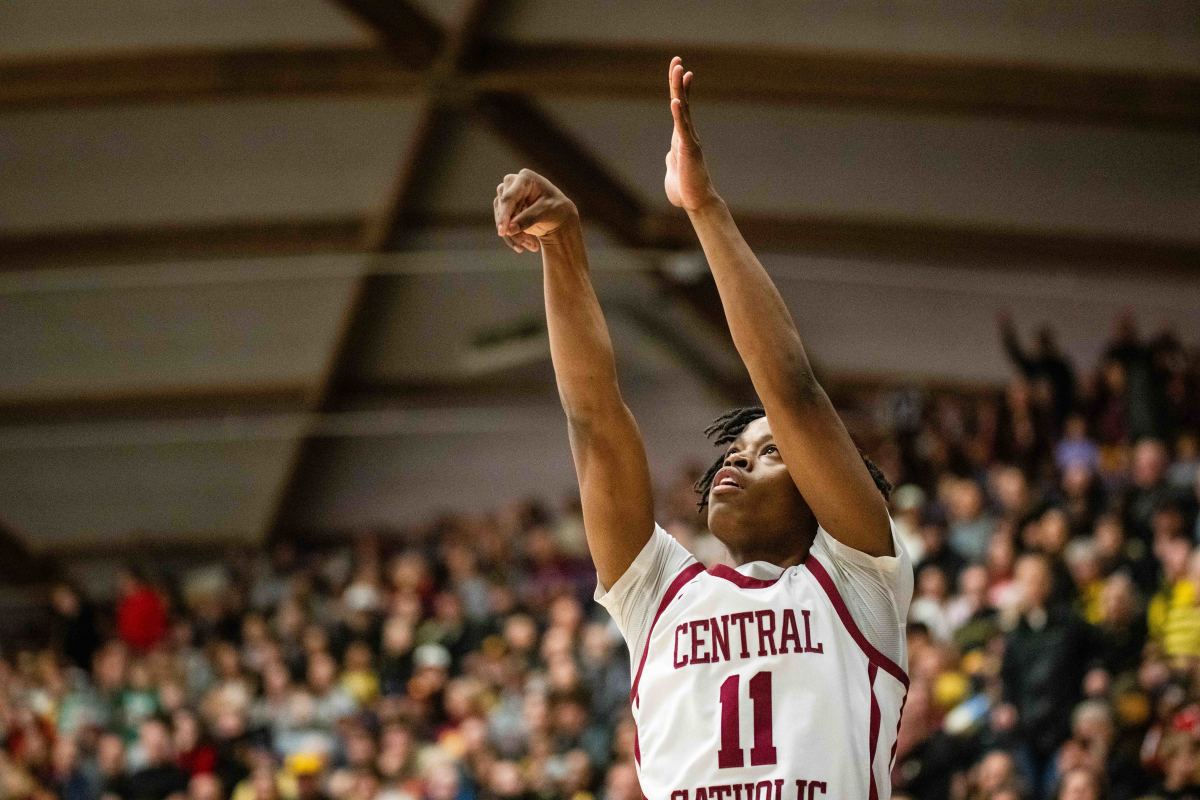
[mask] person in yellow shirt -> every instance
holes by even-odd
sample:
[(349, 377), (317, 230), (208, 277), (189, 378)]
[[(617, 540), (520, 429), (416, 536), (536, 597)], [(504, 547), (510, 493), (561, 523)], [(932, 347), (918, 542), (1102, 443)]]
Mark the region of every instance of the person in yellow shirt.
[(1173, 537), (1156, 544), (1156, 553), (1162, 565), (1164, 576), (1163, 585), (1150, 601), (1148, 612), (1148, 621), (1151, 638), (1161, 646), (1165, 655), (1176, 661), (1189, 661), (1200, 657), (1200, 605), (1196, 604), (1200, 596), (1200, 552), (1193, 552), (1189, 541), (1183, 537)]

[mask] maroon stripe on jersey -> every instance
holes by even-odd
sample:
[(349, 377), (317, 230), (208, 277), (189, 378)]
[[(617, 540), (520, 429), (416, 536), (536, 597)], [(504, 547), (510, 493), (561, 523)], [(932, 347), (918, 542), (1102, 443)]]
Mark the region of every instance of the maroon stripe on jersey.
[(632, 683), (630, 695), (631, 703), (637, 701), (639, 682), (647, 659), (649, 645), (654, 628), (659, 618), (671, 602), (688, 582), (704, 571), (704, 567), (698, 561), (684, 568), (672, 581), (665, 592), (647, 633), (646, 643), (634, 678)]
[(900, 712), (897, 718), (896, 732), (891, 749), (889, 760), (889, 770), (893, 770), (895, 766), (898, 744), (898, 737), (905, 707), (907, 701), (908, 691), (902, 697), (900, 708)]
[(818, 558), (811, 554), (803, 563), (828, 595), (833, 606), (844, 626), (867, 657), (870, 662), (899, 680), (907, 690), (910, 680), (902, 668), (879, 651), (868, 641), (854, 621), (834, 582)]
[(869, 738), (870, 756), (869, 765), (870, 787), (869, 800), (878, 800), (878, 792), (874, 770), (879, 731), (881, 720), (881, 713), (874, 687), (875, 678), (877, 673), (877, 666), (873, 663), (868, 666), (868, 677), (871, 703), (870, 704), (870, 725)]
[(741, 588), (750, 589), (765, 588), (774, 585), (783, 575), (786, 570), (782, 571), (775, 579), (762, 579), (750, 577), (742, 574), (724, 564), (718, 564), (709, 569), (709, 574), (731, 582)]

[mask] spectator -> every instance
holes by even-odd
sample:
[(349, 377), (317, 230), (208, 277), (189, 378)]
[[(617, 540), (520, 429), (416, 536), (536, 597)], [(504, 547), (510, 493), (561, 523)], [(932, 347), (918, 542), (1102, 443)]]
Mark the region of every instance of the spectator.
[(982, 798), (993, 798), (1007, 790), (1018, 791), (1018, 778), (1015, 763), (1011, 754), (1002, 750), (993, 750), (985, 755), (975, 769), (971, 782), (974, 796)]
[(187, 800), (221, 800), (224, 796), (220, 781), (215, 775), (207, 773), (193, 775), (188, 785)]
[(1107, 795), (1102, 779), (1095, 770), (1087, 767), (1077, 767), (1068, 771), (1063, 775), (1055, 796), (1056, 800), (1106, 800)]
[(139, 751), (138, 757), (142, 766), (130, 775), (127, 786), (128, 800), (163, 800), (175, 794), (186, 792), (189, 786), (190, 776), (175, 763), (167, 724), (162, 719), (151, 718), (140, 724), (138, 741)]
[(948, 604), (948, 619), (954, 634), (954, 640), (964, 653), (985, 647), (998, 631), (997, 612), (988, 599), (988, 573), (984, 566), (976, 564), (966, 568), (960, 573), (958, 594)]
[(120, 600), (117, 606), (117, 628), (121, 638), (129, 647), (137, 651), (147, 651), (163, 640), (167, 631), (167, 616), (165, 604), (160, 596), (143, 578), (135, 568), (129, 567), (124, 570), (119, 579)]
[(73, 585), (61, 581), (52, 588), (51, 597), (54, 619), (53, 641), (76, 667), (87, 671), (91, 668), (93, 655), (99, 647), (101, 641), (94, 608)]
[(49, 785), (59, 797), (65, 800), (89, 800), (97, 795), (97, 787), (85, 772), (80, 763), (77, 744), (71, 737), (62, 737), (55, 742), (52, 757), (52, 771)]
[(1073, 467), (1082, 467), (1089, 473), (1098, 470), (1100, 465), (1100, 455), (1098, 446), (1088, 437), (1086, 416), (1076, 411), (1066, 418), (1063, 437), (1055, 447), (1055, 463), (1059, 470), (1064, 472)]
[(1118, 318), (1113, 337), (1104, 353), (1105, 359), (1120, 365), (1124, 374), (1125, 398), (1127, 411), (1129, 436), (1135, 440), (1142, 438), (1162, 438), (1170, 433), (1170, 422), (1166, 389), (1170, 381), (1163, 368), (1163, 357), (1174, 345), (1171, 335), (1160, 336), (1148, 343), (1141, 342), (1133, 316), (1127, 313)]
[(925, 554), (925, 547), (920, 534), (921, 510), (926, 501), (925, 492), (919, 487), (908, 483), (894, 490), (891, 496), (892, 514), (898, 536), (914, 564), (922, 562)]
[(1197, 781), (1197, 772), (1196, 743), (1190, 735), (1183, 733), (1173, 733), (1164, 740), (1159, 753), (1163, 764), (1163, 779), (1151, 793), (1153, 797), (1159, 800), (1200, 800), (1200, 785)]
[(955, 581), (967, 562), (948, 544), (948, 535), (945, 527), (941, 522), (932, 520), (925, 520), (920, 527), (920, 534), (924, 549), (923, 559), (916, 566), (916, 572), (928, 565), (936, 565), (948, 580)]
[(314, 720), (318, 725), (327, 729), (333, 729), (340, 720), (353, 714), (359, 708), (352, 696), (337, 682), (338, 664), (328, 652), (321, 651), (311, 654), (307, 675), (308, 686), (314, 705)]
[(1146, 619), (1137, 606), (1135, 585), (1125, 572), (1116, 572), (1107, 578), (1101, 590), (1099, 599), (1100, 617), (1097, 627), (1098, 651), (1103, 666), (1112, 676), (1135, 671), (1140, 661), (1147, 634)]
[(955, 630), (951, 615), (948, 585), (945, 575), (937, 564), (923, 564), (916, 576), (916, 592), (911, 604), (909, 617), (911, 621), (923, 624), (934, 638), (942, 642), (950, 641)]
[(1153, 516), (1157, 509), (1179, 499), (1178, 493), (1165, 481), (1165, 474), (1169, 459), (1168, 453), (1162, 442), (1156, 439), (1140, 439), (1134, 447), (1131, 475), (1131, 484), (1122, 497), (1123, 520), (1127, 531), (1149, 543), (1153, 532)]
[(952, 482), (949, 488), (947, 500), (950, 522), (950, 544), (963, 560), (977, 562), (982, 559), (997, 521), (987, 512), (983, 490), (974, 480), (965, 479)]
[(1026, 554), (1018, 560), (1015, 573), (1018, 595), (1010, 630), (1006, 637), (1003, 664), (1004, 698), (1015, 710), (1022, 739), (1021, 768), (1036, 797), (1042, 796), (1057, 748), (1071, 732), (1067, 712), (1080, 698), (1082, 680), (1091, 649), (1087, 631), (1068, 609), (1049, 604), (1052, 588), (1052, 570), (1047, 558), (1040, 554)]
[(1007, 314), (1001, 314), (998, 319), (1005, 351), (1011, 361), (1026, 379), (1032, 382), (1044, 381), (1052, 398), (1051, 404), (1055, 431), (1063, 430), (1063, 423), (1076, 401), (1074, 368), (1059, 349), (1053, 329), (1045, 325), (1038, 330), (1036, 350), (1028, 354), (1021, 346), (1011, 317)]

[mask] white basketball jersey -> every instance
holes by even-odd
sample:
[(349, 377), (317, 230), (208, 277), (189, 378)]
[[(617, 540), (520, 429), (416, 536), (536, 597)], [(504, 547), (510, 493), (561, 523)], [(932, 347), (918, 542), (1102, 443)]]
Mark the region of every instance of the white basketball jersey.
[(754, 579), (722, 565), (706, 572), (698, 562), (685, 567), (670, 584), (659, 605), (633, 680), (631, 696), (637, 729), (636, 753), (642, 789), (648, 800), (810, 800), (820, 798), (883, 800), (891, 796), (890, 775), (896, 737), (908, 684), (906, 672), (871, 645), (857, 627), (820, 557), (812, 552), (803, 564), (784, 570), (776, 580)]

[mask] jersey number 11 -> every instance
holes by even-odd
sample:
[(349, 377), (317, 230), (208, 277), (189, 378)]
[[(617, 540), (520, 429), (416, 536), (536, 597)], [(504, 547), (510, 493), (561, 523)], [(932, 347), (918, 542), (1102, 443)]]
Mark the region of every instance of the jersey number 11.
[[(777, 752), (773, 742), (772, 717), (772, 672), (763, 671), (755, 674), (748, 682), (749, 693), (753, 708), (753, 746), (750, 750), (750, 766), (775, 765), (777, 760)], [(745, 750), (740, 745), (740, 675), (730, 675), (721, 685), (719, 699), (721, 707), (721, 746), (718, 752), (718, 768), (742, 768), (745, 764)]]

